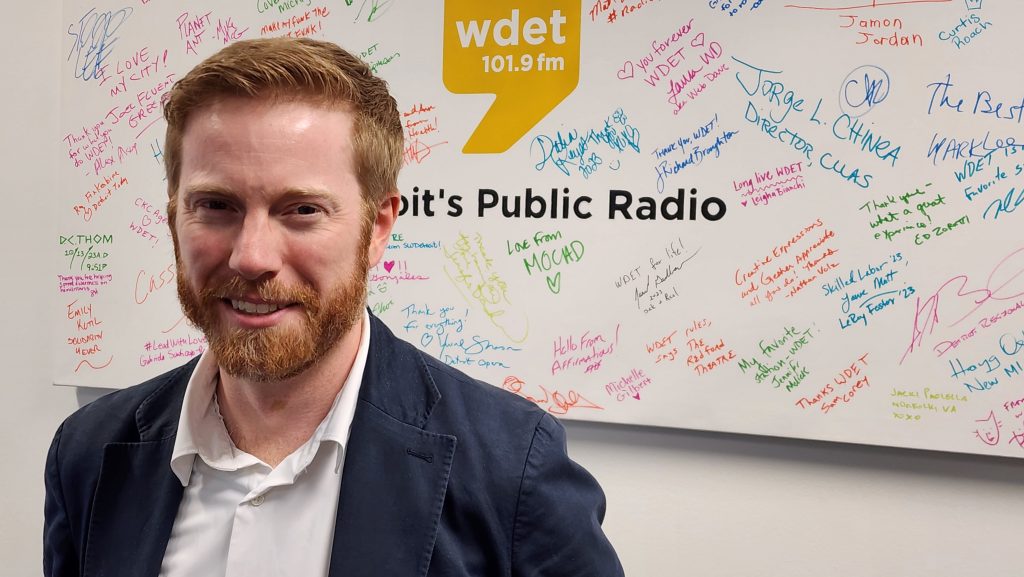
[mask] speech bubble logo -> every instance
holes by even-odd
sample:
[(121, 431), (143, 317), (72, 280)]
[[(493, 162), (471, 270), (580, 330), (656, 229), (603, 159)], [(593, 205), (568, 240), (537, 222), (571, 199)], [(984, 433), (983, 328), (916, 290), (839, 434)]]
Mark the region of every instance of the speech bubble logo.
[(463, 153), (500, 153), (506, 151), (570, 94), (579, 83), (581, 2), (564, 0), (521, 0), (515, 1), (445, 0), (443, 47), (443, 81), (449, 91), (459, 94), (495, 94), (494, 102), (464, 146)]

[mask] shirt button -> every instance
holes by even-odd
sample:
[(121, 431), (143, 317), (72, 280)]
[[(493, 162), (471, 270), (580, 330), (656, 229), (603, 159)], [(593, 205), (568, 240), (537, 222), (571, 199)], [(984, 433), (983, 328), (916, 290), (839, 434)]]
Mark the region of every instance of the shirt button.
[(264, 502), (265, 500), (265, 496), (261, 494), (253, 498), (251, 501), (252, 506), (257, 507), (261, 506)]

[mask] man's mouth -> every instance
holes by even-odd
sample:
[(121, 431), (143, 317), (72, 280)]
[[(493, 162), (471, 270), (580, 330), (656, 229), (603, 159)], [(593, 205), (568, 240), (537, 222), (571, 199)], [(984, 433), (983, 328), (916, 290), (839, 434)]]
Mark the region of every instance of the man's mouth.
[(249, 314), (254, 314), (263, 315), (272, 313), (289, 306), (284, 304), (266, 303), (255, 303), (242, 300), (230, 299), (230, 303), (233, 309)]

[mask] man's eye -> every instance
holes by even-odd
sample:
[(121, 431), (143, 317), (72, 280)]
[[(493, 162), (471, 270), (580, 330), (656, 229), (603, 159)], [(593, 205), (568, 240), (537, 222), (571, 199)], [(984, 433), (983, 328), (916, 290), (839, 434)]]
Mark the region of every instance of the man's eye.
[(220, 200), (206, 200), (198, 203), (200, 208), (204, 208), (212, 210), (225, 210), (228, 208), (228, 204), (224, 201)]
[(295, 208), (295, 213), (301, 215), (313, 215), (322, 211), (319, 208), (313, 205), (300, 205)]

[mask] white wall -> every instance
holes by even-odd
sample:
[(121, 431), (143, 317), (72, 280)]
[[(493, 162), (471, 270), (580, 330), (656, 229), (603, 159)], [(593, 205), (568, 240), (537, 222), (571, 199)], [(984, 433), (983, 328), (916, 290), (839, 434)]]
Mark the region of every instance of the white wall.
[(0, 308), (3, 312), (0, 331), (0, 360), (6, 375), (0, 387), (0, 563), (0, 574), (21, 577), (41, 574), (41, 539), (43, 494), (42, 473), (46, 450), (58, 423), (77, 406), (75, 391), (47, 386), (51, 353), (46, 318), (52, 308), (55, 279), (50, 263), (56, 231), (50, 216), (55, 212), (56, 166), (58, 147), (58, 93), (60, 2), (51, 1), (8, 6), (0, 42), (3, 65), (0, 104), (0, 251), (3, 255)]
[(634, 427), (616, 427), (570, 423), (570, 452), (603, 482), (610, 504), (605, 526), (630, 576), (885, 577), (1019, 577), (1024, 574), (1021, 538), (1024, 532), (1024, 463), (1016, 460), (760, 437)]
[[(1024, 461), (675, 430), (569, 423), (571, 453), (600, 479), (610, 499), (606, 527), (630, 576), (765, 576), (918, 577), (951, 576), (1018, 577), (1024, 574), (1021, 538), (1024, 522)], [(60, 6), (55, 2), (12, 3), (2, 39), (4, 90), (0, 97), (3, 122), (0, 144), (0, 244), (4, 258), (3, 311), (0, 359), (8, 368), (6, 381), (0, 388), (0, 459), (3, 475), (0, 510), (0, 574), (16, 577), (41, 574), (42, 468), (48, 442), (61, 419), (97, 393), (50, 387), (48, 322), (55, 304), (52, 259), (57, 231), (47, 216), (60, 209), (54, 199), (60, 132), (57, 119), (60, 51)]]

